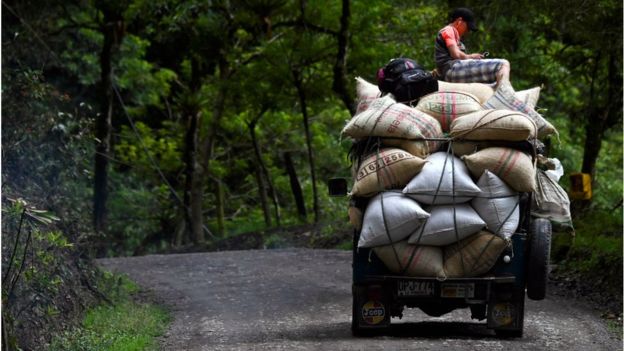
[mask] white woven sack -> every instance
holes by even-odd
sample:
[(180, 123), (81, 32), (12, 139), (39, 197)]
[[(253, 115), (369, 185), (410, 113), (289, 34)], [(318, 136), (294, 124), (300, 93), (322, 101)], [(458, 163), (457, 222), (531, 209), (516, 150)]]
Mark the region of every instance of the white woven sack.
[(431, 155), (425, 159), (426, 163), (420, 172), (407, 184), (403, 190), (404, 193), (422, 203), (433, 205), (440, 205), (467, 202), (480, 193), (480, 189), (472, 180), (468, 170), (463, 161), (456, 157), (445, 152), (438, 152)]
[(377, 85), (372, 84), (360, 77), (356, 77), (356, 85), (357, 101), (356, 114), (360, 113), (368, 108), (372, 101), (380, 97), (382, 92), (379, 90)]
[(453, 206), (454, 205), (433, 206), (429, 208), (430, 216), (424, 225), (415, 233), (408, 238), (408, 243), (420, 245), (445, 246), (454, 243), (475, 233), (484, 228), (486, 224), (469, 204), (460, 204)]
[(429, 213), (425, 212), (416, 201), (399, 192), (381, 192), (370, 200), (364, 214), (363, 224), (358, 244), (358, 247), (373, 247), (395, 243), (406, 238), (418, 229), (424, 221), (429, 217)]
[(518, 227), (520, 214), (518, 203), (519, 203), (519, 194), (506, 184), (497, 176), (488, 170), (485, 170), (483, 174), (479, 179), (477, 184), (481, 190), (481, 194), (472, 200), (471, 205), (479, 215), (485, 222), (488, 230), (506, 240), (509, 240)]

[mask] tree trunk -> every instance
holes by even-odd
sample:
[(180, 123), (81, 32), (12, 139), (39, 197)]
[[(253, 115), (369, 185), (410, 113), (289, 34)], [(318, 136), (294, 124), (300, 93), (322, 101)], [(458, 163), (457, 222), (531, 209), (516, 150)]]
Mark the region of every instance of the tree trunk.
[(259, 166), (255, 166), (255, 171), (258, 188), (261, 206), (263, 211), (264, 218), (265, 224), (267, 228), (272, 225), (271, 221), (271, 217), (270, 210), (268, 204), (267, 195), (262, 173)]
[(202, 176), (199, 173), (199, 168), (197, 156), (198, 152), (197, 146), (198, 142), (199, 120), (200, 116), (199, 112), (191, 111), (187, 115), (187, 120), (185, 140), (184, 155), (183, 157), (185, 165), (184, 206), (185, 220), (186, 226), (185, 230), (194, 243), (198, 244), (204, 242), (203, 228), (202, 230), (203, 223), (201, 211), (201, 194), (198, 189), (198, 183), (197, 179)]
[(215, 181), (216, 202), (217, 226), (218, 233), (219, 237), (223, 237), (225, 232), (225, 227), (224, 222), (225, 218), (224, 203), (224, 193), (223, 184), (219, 181)]
[[(185, 113), (187, 121), (183, 156), (185, 167), (184, 200), (185, 226), (185, 230), (187, 234), (195, 244), (203, 244), (205, 240), (203, 229), (203, 222), (202, 205), (203, 195), (201, 177), (201, 166), (199, 163), (199, 156), (198, 143), (200, 124), (200, 106), (196, 105), (195, 99), (192, 99), (189, 105), (184, 106)], [(191, 61), (191, 78), (188, 95), (195, 96), (199, 92), (201, 84), (199, 77), (201, 77), (198, 60), (194, 58)]]
[(110, 156), (112, 146), (111, 144), (113, 105), (112, 72), (112, 58), (118, 47), (123, 35), (123, 18), (119, 12), (102, 5), (104, 23), (101, 29), (104, 39), (103, 47), (100, 53), (100, 81), (99, 85), (100, 107), (100, 114), (96, 117), (95, 128), (95, 134), (97, 141), (95, 153), (93, 211), (94, 230), (98, 233), (106, 228), (107, 219), (108, 177), (108, 160)]
[(296, 170), (293, 164), (292, 157), (290, 152), (284, 152), (284, 158), (286, 170), (289, 176), (291, 189), (294, 197), (300, 219), (305, 220), (307, 216), (306, 210), (305, 203), (302, 190), (296, 173)]
[(309, 165), (310, 169), (313, 193), (313, 201), (314, 223), (318, 223), (320, 215), (320, 211), (318, 201), (318, 196), (316, 182), (316, 178), (314, 160), (311, 138), (311, 134), (309, 126), (309, 119), (307, 111), (306, 99), (305, 92), (303, 88), (302, 72), (295, 70), (293, 70), (294, 83), (298, 93), (303, 120)]
[(267, 186), (272, 200), (275, 213), (275, 217), (277, 226), (281, 226), (281, 213), (279, 203), (276, 192), (270, 177), (269, 173), (265, 164), (263, 160), (260, 147), (257, 138), (256, 132), (256, 127), (257, 123), (267, 110), (266, 108), (263, 108), (261, 112), (252, 121), (248, 123), (248, 126), (251, 138), (255, 156), (258, 164), (258, 166), (261, 171), (261, 175)]
[(355, 111), (354, 101), (349, 92), (346, 72), (348, 49), (349, 28), (350, 14), (350, 0), (342, 0), (342, 14), (340, 20), (340, 27), (337, 38), (338, 46), (336, 59), (333, 70), (333, 82), (332, 89), (341, 99), (351, 114), (354, 115)]
[[(596, 164), (602, 145), (602, 140), (608, 130), (619, 124), (622, 119), (622, 89), (621, 78), (622, 80), (620, 65), (616, 59), (616, 56), (612, 53), (608, 55), (606, 64), (608, 68), (606, 89), (607, 91), (607, 97), (602, 103), (595, 90), (595, 84), (600, 84), (601, 89), (605, 87), (604, 82), (598, 80), (598, 69), (602, 64), (602, 53), (598, 52), (594, 60), (595, 64), (592, 75), (592, 80), (588, 105), (588, 118), (585, 127), (585, 140), (582, 166), (581, 172), (590, 174), (592, 178), (592, 187), (595, 188), (596, 182)], [(587, 208), (591, 200), (578, 202), (573, 207), (577, 213)]]
[(601, 61), (602, 56), (600, 52), (595, 56), (595, 64), (590, 91), (590, 95), (588, 105), (588, 118), (585, 128), (585, 142), (582, 168), (582, 172), (590, 174), (594, 180), (596, 163), (602, 144), (602, 140), (606, 132), (621, 122), (622, 110), (622, 92), (621, 75), (619, 65), (613, 53), (606, 57), (608, 70), (606, 88), (608, 97), (601, 102), (595, 91), (595, 84), (599, 83), (601, 88), (605, 88), (604, 82), (600, 81), (596, 82), (598, 68), (603, 64)]
[[(228, 91), (225, 82), (229, 79), (230, 71), (228, 63), (222, 58), (219, 63), (219, 80), (221, 83), (218, 89), (212, 108), (212, 118), (205, 138), (202, 143), (202, 149), (201, 147), (203, 172), (202, 176), (197, 179), (198, 183), (197, 189), (201, 191), (201, 195), (197, 195), (203, 198), (203, 179), (208, 178), (210, 174), (210, 162), (213, 157), (215, 145), (217, 137), (217, 132), (220, 126), (220, 122), (223, 116), (225, 108), (225, 103)], [(224, 211), (222, 204), (220, 210)], [(221, 191), (219, 187), (216, 191)], [(220, 221), (223, 221), (223, 217), (221, 217)], [(219, 197), (218, 193), (215, 197)]]

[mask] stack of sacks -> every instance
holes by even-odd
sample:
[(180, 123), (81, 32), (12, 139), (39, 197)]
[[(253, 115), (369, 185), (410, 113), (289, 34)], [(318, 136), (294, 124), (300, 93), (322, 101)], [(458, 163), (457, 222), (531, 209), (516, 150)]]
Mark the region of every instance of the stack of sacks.
[[(422, 97), (415, 108), (393, 101), (392, 96), (382, 96), (376, 86), (358, 77), (358, 105), (356, 114), (347, 124), (341, 133), (358, 140), (379, 136), (381, 143), (380, 149), (360, 158), (354, 177), (355, 181), (351, 195), (371, 198), (363, 213), (350, 214), (352, 224), (361, 229), (358, 247), (371, 248), (391, 272), (412, 276), (449, 277), (474, 277), (484, 274), (491, 269), (517, 229), (519, 222), (519, 192), (531, 192), (535, 190), (535, 166), (530, 156), (515, 148), (496, 146), (495, 141), (528, 141), (540, 137), (540, 129), (535, 118), (515, 109), (487, 109), (486, 103), (496, 97), (496, 92), (486, 84), (457, 84), (440, 82), (439, 91)], [(536, 106), (539, 88), (521, 94), (523, 105)], [(450, 137), (449, 149), (439, 152), (441, 143), (437, 140), (446, 132)]]
[(389, 270), (395, 273), (409, 276), (446, 277), (473, 277), (481, 275), (490, 270), (510, 240), (511, 235), (516, 231), (519, 221), (518, 194), (491, 172), (484, 172), (476, 184), (472, 180), (468, 168), (460, 159), (444, 152), (438, 152), (427, 157), (422, 168), (401, 191), (394, 190), (380, 192), (370, 199), (363, 216), (358, 247), (372, 248)]

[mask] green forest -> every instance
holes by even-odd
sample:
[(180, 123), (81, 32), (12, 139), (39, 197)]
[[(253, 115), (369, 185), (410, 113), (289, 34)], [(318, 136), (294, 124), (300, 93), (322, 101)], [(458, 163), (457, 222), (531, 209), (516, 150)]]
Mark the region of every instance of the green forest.
[[(21, 334), (34, 326), (61, 331), (95, 301), (106, 299), (99, 272), (90, 265), (92, 258), (217, 249), (221, 241), (259, 232), (262, 247), (278, 247), (288, 231), (312, 231), (312, 239), (328, 247), (351, 248), (346, 199), (329, 197), (326, 182), (333, 177), (351, 178), (350, 141), (339, 134), (356, 107), (355, 77), (374, 82), (376, 71), (394, 57), (410, 57), (429, 69), (434, 69), (434, 38), (452, 8), (466, 5), (476, 13), (479, 30), (466, 38), (467, 50), (507, 59), (511, 64), (511, 81), (516, 91), (541, 86), (539, 112), (560, 131), (549, 139), (549, 157), (558, 158), (564, 166), (563, 189), (570, 190), (569, 174), (579, 172), (591, 174), (593, 198), (572, 201), (575, 237), (567, 230), (562, 235), (567, 246), (557, 258), (571, 273), (592, 275), (596, 270), (617, 276), (615, 290), (621, 293), (622, 245), (622, 2), (613, 0), (428, 1), (184, 0), (72, 0), (68, 1), (2, 0), (2, 305), (3, 342), (21, 343), (47, 336)], [(73, 296), (73, 304), (60, 302), (64, 296)]]

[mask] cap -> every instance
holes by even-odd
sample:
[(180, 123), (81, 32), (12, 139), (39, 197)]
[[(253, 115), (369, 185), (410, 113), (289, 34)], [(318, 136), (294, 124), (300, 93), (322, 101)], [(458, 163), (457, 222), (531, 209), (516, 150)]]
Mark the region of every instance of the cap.
[(474, 13), (470, 9), (466, 8), (456, 8), (450, 12), (449, 17), (449, 22), (453, 22), (456, 19), (460, 17), (468, 24), (468, 28), (473, 32), (478, 30), (476, 25)]

